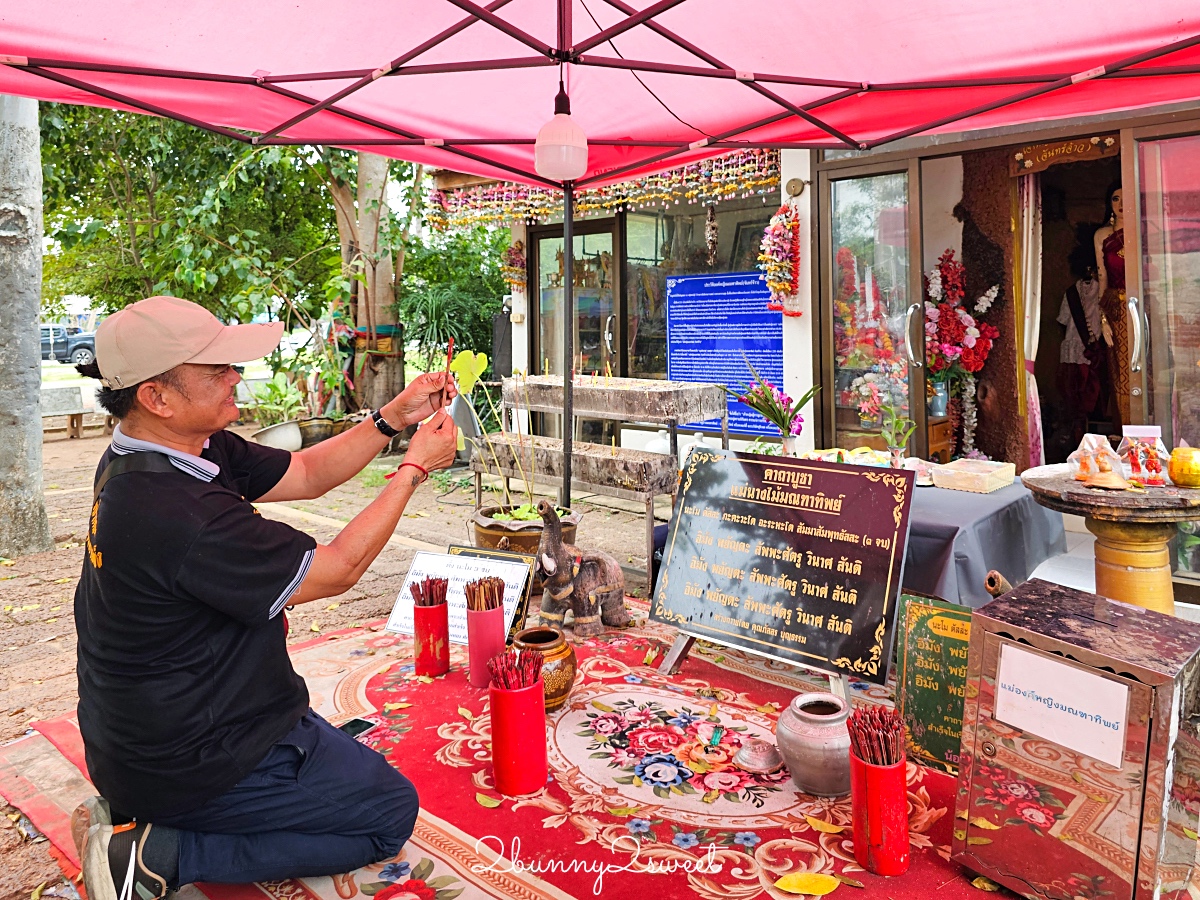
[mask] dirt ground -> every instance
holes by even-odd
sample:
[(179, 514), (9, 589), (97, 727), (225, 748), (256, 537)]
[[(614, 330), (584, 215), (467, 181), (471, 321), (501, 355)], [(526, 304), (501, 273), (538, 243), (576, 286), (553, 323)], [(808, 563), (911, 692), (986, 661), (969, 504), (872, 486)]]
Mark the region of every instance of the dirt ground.
[[(81, 569), (95, 467), (109, 440), (94, 426), (80, 439), (68, 439), (63, 431), (49, 431), (43, 445), (45, 499), (56, 549), (0, 563), (0, 745), (28, 733), (33, 722), (69, 714), (76, 707), (75, 640), (72, 601)], [(427, 482), (417, 493), (396, 530), (394, 539), (351, 591), (336, 598), (299, 606), (290, 613), (291, 641), (308, 640), (316, 634), (388, 617), (414, 553), (421, 549), (443, 549), (449, 543), (471, 544), (465, 524), (473, 509), (473, 489), (466, 471)], [(318, 500), (260, 505), (262, 514), (285, 521), (324, 543), (332, 539), (342, 526), (377, 495), (398, 458), (379, 459), (361, 474)], [(23, 835), (16, 811), (8, 807), (0, 824), (0, 900), (24, 900), (43, 885), (43, 896), (72, 896), (42, 840)], [(584, 514), (579, 533), (581, 543), (608, 551), (623, 563), (642, 568), (645, 554), (643, 514), (597, 497), (593, 504), (582, 498), (572, 505)], [(644, 596), (645, 579), (627, 575), (627, 590)], [(246, 435), (254, 429), (238, 427)]]

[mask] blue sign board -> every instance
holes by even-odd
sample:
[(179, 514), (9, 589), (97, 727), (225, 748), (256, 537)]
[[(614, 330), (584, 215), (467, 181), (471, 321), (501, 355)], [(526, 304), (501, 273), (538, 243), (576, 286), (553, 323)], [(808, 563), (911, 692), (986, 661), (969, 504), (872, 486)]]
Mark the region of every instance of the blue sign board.
[[(727, 274), (667, 277), (667, 376), (672, 380), (724, 384), (735, 391), (754, 382), (746, 363), (750, 362), (763, 378), (780, 387), (783, 381), (782, 312), (767, 310), (770, 297), (763, 273), (731, 273)], [(755, 411), (729, 397), (729, 428), (731, 433), (765, 436), (779, 436), (778, 430)], [(696, 430), (720, 430), (719, 418), (684, 426)]]

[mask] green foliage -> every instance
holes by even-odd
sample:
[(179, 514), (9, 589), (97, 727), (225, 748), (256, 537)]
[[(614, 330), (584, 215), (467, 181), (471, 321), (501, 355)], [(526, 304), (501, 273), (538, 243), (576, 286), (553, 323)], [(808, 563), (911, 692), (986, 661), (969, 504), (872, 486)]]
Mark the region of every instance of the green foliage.
[(276, 424), (296, 418), (304, 408), (304, 399), (300, 392), (287, 378), (283, 373), (278, 373), (268, 382), (252, 392), (253, 399), (252, 410), (258, 422), (264, 426)]
[[(535, 521), (541, 518), (535, 506), (531, 503), (526, 503), (515, 507), (511, 507), (508, 512), (500, 512), (493, 514), (490, 518), (499, 521)], [(561, 518), (569, 514), (566, 510), (556, 507), (556, 513)]]
[(903, 414), (903, 410), (892, 402), (881, 404), (882, 422), (881, 434), (889, 448), (902, 448), (906, 446), (909, 439), (916, 427), (915, 421)]
[(398, 318), (404, 323), (407, 339), (417, 343), (428, 370), (444, 364), (444, 354), (449, 338), (453, 336), (457, 347), (492, 354), (492, 317), (501, 310), (506, 286), (500, 270), (501, 255), (508, 245), (508, 230), (491, 230), (481, 227), (470, 231), (434, 234), (423, 240), (411, 239), (407, 242), (403, 275), (398, 296)]
[(45, 259), (43, 302), (51, 309), (68, 293), (88, 296), (109, 312), (155, 293), (169, 293), (199, 302), (226, 320), (246, 321), (274, 310), (285, 320), (297, 320), (298, 310), (311, 315), (325, 307), (329, 279), (340, 276), (340, 263), (331, 267), (330, 252), (338, 246), (333, 208), (308, 151), (291, 148), (252, 148), (172, 120), (81, 106), (46, 105), (41, 118), (46, 233), (52, 242)]

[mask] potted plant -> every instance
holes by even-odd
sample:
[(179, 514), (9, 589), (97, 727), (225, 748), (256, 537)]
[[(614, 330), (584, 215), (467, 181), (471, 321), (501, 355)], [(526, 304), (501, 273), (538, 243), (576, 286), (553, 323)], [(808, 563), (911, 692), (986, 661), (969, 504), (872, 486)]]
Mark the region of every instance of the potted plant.
[(297, 417), (304, 408), (304, 400), (298, 389), (287, 378), (283, 373), (277, 373), (270, 381), (253, 391), (251, 408), (255, 418), (264, 427), (252, 435), (256, 441), (265, 445), (293, 451), (301, 449), (303, 440)]
[[(532, 439), (529, 435), (528, 467), (523, 461), (523, 448), (519, 448), (511, 454), (524, 485), (524, 503), (514, 504), (509, 492), (507, 479), (503, 479), (501, 487), (493, 489), (503, 493), (503, 503), (480, 507), (471, 517), (475, 546), (496, 548), (503, 540), (508, 549), (518, 552), (536, 553), (544, 523), (537, 511), (533, 491), (535, 456)], [(480, 362), (482, 355), (463, 350), (451, 365), (451, 370), (457, 374), (460, 392), (465, 395), (470, 393), (484, 367)], [(489, 430), (476, 414), (475, 418), (480, 438), (476, 443), (475, 451), (485, 472), (501, 474), (501, 466), (493, 445), (485, 438)], [(557, 508), (565, 543), (574, 544), (581, 515), (573, 510)], [(503, 419), (485, 387), (482, 393), (490, 413), (489, 421), (503, 429)], [(539, 583), (535, 580), (534, 589), (539, 590)], [(474, 404), (469, 405), (474, 413)]]
[(725, 387), (728, 394), (757, 412), (781, 432), (784, 456), (796, 456), (796, 441), (802, 430), (804, 421), (801, 412), (819, 389), (819, 385), (814, 385), (797, 400), (792, 400), (790, 396), (761, 376), (747, 359), (746, 364), (754, 380), (754, 386), (742, 386), (738, 392)]
[(908, 417), (900, 407), (892, 399), (881, 405), (882, 422), (881, 433), (889, 450), (892, 468), (903, 468), (904, 460), (908, 441), (916, 426), (915, 421)]

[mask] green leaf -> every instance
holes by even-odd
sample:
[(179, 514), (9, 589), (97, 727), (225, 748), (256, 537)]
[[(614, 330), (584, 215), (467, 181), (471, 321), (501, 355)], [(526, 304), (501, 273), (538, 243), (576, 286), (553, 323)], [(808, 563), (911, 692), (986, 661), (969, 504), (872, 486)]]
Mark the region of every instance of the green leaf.
[(428, 858), (423, 858), (420, 863), (413, 867), (411, 871), (411, 879), (424, 881), (432, 874), (434, 867), (434, 861)]
[(502, 806), (502, 801), (494, 797), (488, 795), (481, 792), (476, 792), (476, 799), (479, 805), (492, 809)]

